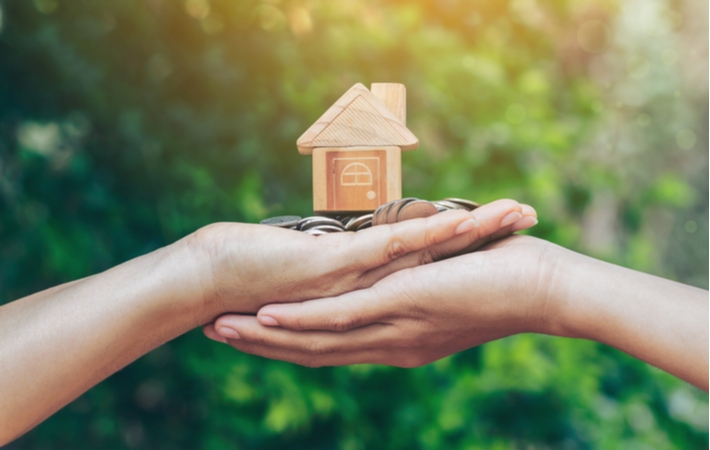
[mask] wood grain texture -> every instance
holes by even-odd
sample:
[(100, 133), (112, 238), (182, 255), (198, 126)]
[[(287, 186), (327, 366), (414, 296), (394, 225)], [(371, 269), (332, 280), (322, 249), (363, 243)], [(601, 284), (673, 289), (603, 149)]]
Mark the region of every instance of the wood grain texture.
[(399, 147), (318, 148), (313, 150), (313, 200), (315, 213), (358, 212), (372, 212), (382, 204), (401, 197), (401, 151)]
[(386, 197), (382, 204), (386, 203), (390, 201), (402, 198), (401, 161), (401, 148), (395, 147), (387, 150), (387, 160), (386, 158), (387, 171)]
[(418, 140), (394, 114), (373, 94), (363, 85), (359, 83), (351, 88), (308, 129), (297, 141), (299, 153), (304, 154), (312, 154), (314, 148), (321, 147), (333, 148), (338, 147), (385, 147), (396, 146), (404, 150), (411, 150), (417, 148)]
[(370, 89), (373, 95), (379, 99), (400, 121), (404, 125), (406, 126), (406, 88), (404, 84), (398, 83), (373, 83)]
[(313, 150), (312, 156), (313, 196), (313, 211), (316, 213), (327, 211), (327, 190), (326, 161), (325, 157), (327, 152), (333, 149), (321, 148), (317, 148)]

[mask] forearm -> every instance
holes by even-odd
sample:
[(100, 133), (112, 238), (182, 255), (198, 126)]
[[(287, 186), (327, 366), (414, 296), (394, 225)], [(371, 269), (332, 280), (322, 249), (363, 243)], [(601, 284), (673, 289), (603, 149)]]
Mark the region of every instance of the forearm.
[(708, 391), (708, 292), (703, 290), (596, 260), (570, 251), (560, 275), (564, 287), (558, 291), (558, 299), (563, 306), (563, 320), (557, 333), (572, 337), (585, 338), (608, 344)]
[(159, 345), (209, 320), (201, 307), (203, 294), (194, 254), (184, 240), (170, 246), (130, 261), (100, 274), (50, 289), (0, 307), (0, 436), (0, 445), (19, 436), (108, 376)]

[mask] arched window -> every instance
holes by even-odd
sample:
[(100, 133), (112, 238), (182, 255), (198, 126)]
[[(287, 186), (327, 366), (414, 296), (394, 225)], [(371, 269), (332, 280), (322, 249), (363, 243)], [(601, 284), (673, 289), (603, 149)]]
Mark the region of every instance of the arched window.
[(343, 170), (341, 174), (341, 185), (346, 186), (368, 186), (373, 184), (372, 175), (371, 171), (364, 163), (355, 162), (347, 165)]

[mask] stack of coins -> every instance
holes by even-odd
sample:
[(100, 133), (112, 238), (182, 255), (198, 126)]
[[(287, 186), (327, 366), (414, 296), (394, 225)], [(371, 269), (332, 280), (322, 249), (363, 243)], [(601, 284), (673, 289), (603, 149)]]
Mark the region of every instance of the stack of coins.
[(426, 217), (445, 211), (458, 209), (471, 211), (479, 207), (478, 203), (469, 200), (454, 198), (446, 198), (442, 200), (432, 202), (415, 198), (405, 198), (392, 201), (382, 205), (373, 214), (355, 215), (338, 215), (333, 217), (317, 216), (302, 218), (298, 216), (280, 216), (261, 220), (261, 224), (296, 230), (313, 235), (319, 235), (336, 232), (351, 231), (355, 232), (372, 226), (395, 223), (410, 219)]

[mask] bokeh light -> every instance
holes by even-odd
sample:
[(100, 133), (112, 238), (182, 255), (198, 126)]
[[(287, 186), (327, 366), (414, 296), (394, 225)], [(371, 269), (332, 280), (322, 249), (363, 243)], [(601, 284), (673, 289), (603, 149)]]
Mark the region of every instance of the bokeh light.
[(584, 50), (592, 54), (600, 53), (608, 48), (612, 41), (612, 32), (609, 26), (603, 21), (596, 19), (592, 19), (584, 22), (579, 26), (577, 33), (577, 39), (580, 47)]
[[(0, 1), (2, 60), (0, 67), (0, 293), (1, 302), (99, 272), (177, 240), (213, 221), (257, 222), (268, 216), (312, 213), (311, 160), (298, 154), (294, 141), (353, 83), (402, 82), (407, 86), (407, 126), (420, 140), (420, 149), (402, 155), (404, 195), (425, 198), (462, 197), (484, 202), (507, 196), (535, 206), (541, 222), (529, 233), (600, 259), (707, 289), (708, 285), (708, 164), (707, 3), (688, 0), (475, 0), (357, 0), (337, 2), (330, 0), (72, 0)], [(111, 377), (18, 441), (18, 448), (126, 449), (181, 448), (387, 448), (391, 450), (459, 448), (705, 448), (708, 441), (708, 395), (602, 344), (528, 334), (502, 339), (411, 371), (374, 366), (311, 370), (237, 353), (203, 338), (198, 330), (163, 346)]]
[(692, 149), (695, 145), (697, 141), (696, 135), (694, 131), (690, 129), (681, 129), (676, 135), (676, 141), (678, 145), (681, 149), (687, 150)]

